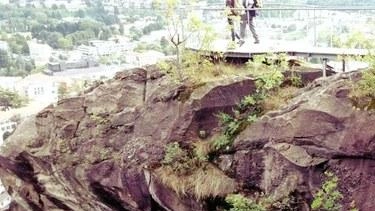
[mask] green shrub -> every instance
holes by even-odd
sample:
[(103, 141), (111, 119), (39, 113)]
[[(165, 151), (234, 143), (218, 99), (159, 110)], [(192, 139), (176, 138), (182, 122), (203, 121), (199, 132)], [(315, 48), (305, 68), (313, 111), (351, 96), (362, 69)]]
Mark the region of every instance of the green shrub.
[(232, 208), (229, 209), (229, 211), (265, 211), (265, 208), (259, 205), (250, 199), (243, 196), (244, 195), (238, 194), (229, 194), (225, 199), (226, 202), (230, 204)]
[(223, 197), (232, 192), (235, 191), (236, 185), (235, 180), (225, 175), (222, 171), (212, 164), (208, 163), (204, 163), (206, 164), (196, 169), (191, 169), (188, 174), (182, 175), (178, 174), (169, 168), (163, 166), (155, 170), (156, 178), (160, 179), (161, 182), (173, 190), (178, 196), (182, 197), (187, 195), (193, 196), (198, 200), (206, 199), (210, 197)]
[[(214, 55), (213, 58), (208, 58), (204, 55), (197, 53), (187, 51), (182, 54), (181, 64), (178, 66), (176, 66), (175, 61), (161, 61), (157, 63), (158, 68), (168, 76), (168, 78), (176, 83), (184, 83), (189, 82), (198, 84), (222, 79), (235, 76), (242, 75), (248, 75), (248, 73), (245, 69), (232, 64), (230, 64), (223, 62), (223, 56), (218, 55)], [(182, 70), (177, 70), (178, 67)]]
[(333, 174), (333, 173), (329, 172), (325, 172), (326, 178), (326, 179), (321, 188), (315, 195), (311, 207), (314, 210), (335, 211), (340, 211), (342, 206), (340, 205), (340, 201), (343, 197), (339, 190), (338, 189), (338, 177)]
[(279, 109), (283, 106), (287, 104), (293, 97), (295, 97), (298, 92), (299, 89), (297, 87), (291, 86), (286, 86), (274, 91), (270, 92), (268, 97), (263, 101), (263, 107), (262, 107), (265, 112)]
[(196, 154), (187, 150), (182, 149), (177, 142), (174, 142), (167, 145), (165, 153), (164, 158), (161, 163), (166, 167), (167, 167), (172, 170), (172, 171), (178, 175), (184, 175), (189, 174), (189, 172), (193, 171), (201, 166), (205, 161), (206, 160), (204, 156), (199, 154), (199, 155)]
[(270, 198), (268, 202), (266, 197), (265, 201), (264, 199), (265, 205), (263, 203), (262, 205), (267, 207), (267, 210), (278, 211), (299, 211), (303, 209), (304, 203), (302, 197), (299, 197), (293, 193), (280, 199), (277, 201), (272, 201)]
[(181, 163), (185, 162), (189, 159), (188, 155), (186, 151), (180, 148), (179, 143), (175, 142), (174, 142), (167, 145), (165, 155), (163, 160), (162, 163), (166, 165), (173, 165), (177, 163)]
[(271, 90), (275, 88), (278, 88), (282, 83), (284, 78), (283, 73), (276, 69), (265, 70), (260, 76), (259, 74), (258, 79), (256, 83), (258, 90), (262, 90), (266, 91)]
[(360, 97), (368, 97), (375, 98), (375, 68), (363, 72), (363, 74), (361, 80), (357, 83), (356, 84), (354, 88), (355, 94), (355, 96)]
[(296, 75), (295, 73), (292, 73), (291, 77), (289, 79), (291, 83), (291, 86), (296, 87), (303, 87), (303, 83), (301, 77)]
[(266, 55), (254, 56), (253, 60), (247, 63), (247, 67), (250, 72), (257, 80), (256, 84), (258, 90), (265, 91), (273, 89), (279, 87), (283, 81), (284, 77), (282, 73), (287, 68), (286, 55), (282, 54), (275, 55), (273, 54)]
[(215, 150), (219, 150), (227, 148), (233, 143), (234, 138), (250, 124), (256, 121), (258, 117), (263, 112), (262, 106), (262, 102), (264, 98), (262, 94), (256, 93), (252, 95), (245, 96), (233, 111), (234, 115), (232, 116), (224, 112), (220, 112), (217, 116), (221, 124), (223, 131), (223, 135), (222, 135), (215, 139), (212, 143)]
[(240, 105), (238, 106), (241, 110), (251, 106), (255, 106), (257, 104), (257, 100), (254, 96), (250, 95), (246, 96), (241, 100), (242, 101), (238, 104)]
[(213, 140), (212, 144), (215, 150), (219, 150), (224, 149), (231, 145), (232, 144), (232, 140), (230, 140), (227, 136), (223, 135), (220, 136)]
[(208, 161), (209, 157), (209, 155), (213, 150), (213, 149), (212, 145), (210, 141), (198, 141), (193, 143), (194, 148), (193, 153), (194, 151), (194, 155), (199, 162), (204, 162)]
[[(228, 139), (231, 139), (240, 132), (241, 124), (241, 120), (240, 120), (237, 118), (233, 117), (230, 115), (226, 113), (221, 112), (216, 116), (218, 117), (220, 122), (224, 129), (224, 135), (227, 136)], [(235, 113), (239, 112), (235, 110)]]
[(241, 123), (243, 122), (237, 119), (235, 119), (229, 123), (226, 127), (224, 132), (224, 136), (225, 135), (232, 138), (233, 137), (239, 133), (241, 128)]
[(353, 89), (351, 90), (350, 97), (354, 106), (358, 108), (367, 110), (371, 110), (375, 109), (375, 68), (371, 69), (363, 72), (362, 78), (357, 82), (353, 85)]
[(234, 118), (230, 115), (226, 113), (222, 112), (218, 112), (220, 113), (216, 115), (218, 118), (220, 122), (220, 124), (225, 125), (229, 124), (230, 122), (234, 121)]
[(26, 105), (28, 103), (28, 99), (22, 96), (21, 96), (16, 92), (14, 92), (10, 90), (4, 89), (0, 87), (0, 106), (3, 106), (7, 108), (9, 107), (12, 108), (19, 108)]
[(224, 196), (235, 191), (236, 185), (235, 180), (227, 176), (219, 169), (208, 161), (208, 155), (211, 151), (212, 147), (211, 143), (206, 141), (200, 142), (199, 141), (194, 143), (194, 150), (186, 150), (182, 149), (177, 142), (171, 143), (167, 145), (165, 155), (162, 161), (162, 166), (154, 170), (154, 172), (163, 184), (167, 185), (179, 195), (187, 195), (194, 196), (198, 199), (204, 199), (209, 197)]

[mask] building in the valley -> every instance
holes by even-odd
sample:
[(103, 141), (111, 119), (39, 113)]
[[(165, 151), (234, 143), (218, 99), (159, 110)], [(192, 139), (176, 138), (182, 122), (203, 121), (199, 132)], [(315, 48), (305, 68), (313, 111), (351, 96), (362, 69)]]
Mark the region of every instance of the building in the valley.
[(121, 42), (117, 42), (114, 40), (105, 41), (101, 40), (90, 40), (89, 43), (90, 47), (94, 47), (98, 56), (107, 56), (115, 54), (118, 54), (126, 52), (130, 50), (130, 45), (127, 43)]
[(40, 5), (40, 1), (36, 0), (20, 0), (16, 1), (17, 4), (22, 7), (29, 6), (40, 7), (41, 3)]
[(15, 86), (17, 92), (25, 96), (30, 100), (35, 101), (47, 103), (53, 103), (57, 102), (58, 98), (58, 87), (59, 83), (51, 76), (41, 73), (37, 73), (39, 74), (33, 74), (26, 77), (16, 83)]
[[(4, 139), (10, 135), (15, 129), (17, 125), (17, 123), (12, 121), (9, 119), (5, 119), (4, 116), (0, 118), (0, 146), (3, 145)], [(1, 196), (1, 185), (0, 187), (0, 198)], [(0, 211), (1, 209), (1, 201), (0, 199)]]
[(123, 54), (129, 51), (130, 51), (133, 46), (134, 45), (128, 42), (120, 42), (117, 40), (110, 40), (106, 41), (100, 40), (91, 40), (90, 42), (89, 40), (89, 45), (81, 45), (76, 48), (76, 51), (80, 52), (82, 58), (83, 57), (90, 57), (96, 59), (103, 56), (107, 56)]
[(76, 51), (80, 52), (80, 54), (84, 56), (97, 57), (99, 56), (96, 48), (97, 47), (85, 45), (81, 45), (77, 47)]
[(30, 41), (27, 42), (30, 52), (30, 57), (35, 61), (35, 65), (37, 66), (41, 66), (45, 65), (49, 62), (49, 58), (51, 57), (53, 49), (47, 44), (42, 44), (38, 43), (34, 40)]
[(88, 58), (83, 58), (80, 60), (69, 61), (53, 62), (49, 62), (47, 68), (49, 71), (56, 72), (64, 71), (70, 69), (76, 69), (94, 67), (99, 65), (99, 64), (95, 59), (87, 57)]
[(0, 50), (8, 51), (9, 50), (9, 46), (7, 42), (5, 41), (1, 41), (0, 39)]
[(128, 8), (152, 8), (153, 0), (146, 0), (142, 1), (136, 0), (121, 0), (121, 2), (123, 6), (123, 7)]

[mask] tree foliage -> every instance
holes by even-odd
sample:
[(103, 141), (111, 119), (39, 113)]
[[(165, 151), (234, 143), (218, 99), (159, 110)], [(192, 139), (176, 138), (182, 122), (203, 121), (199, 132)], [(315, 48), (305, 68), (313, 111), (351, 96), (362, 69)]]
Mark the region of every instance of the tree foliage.
[[(183, 62), (191, 63), (196, 63), (195, 60), (197, 57), (192, 56), (192, 54), (185, 53), (185, 44), (188, 39), (192, 37), (192, 35), (198, 33), (202, 28), (204, 26), (202, 21), (194, 15), (191, 9), (187, 9), (196, 1), (183, 2), (179, 0), (168, 0), (166, 1), (156, 0), (154, 6), (163, 9), (163, 13), (161, 15), (163, 16), (166, 23), (169, 34), (169, 40), (175, 48), (177, 58), (176, 59), (176, 66), (171, 68), (177, 77), (180, 82), (186, 79), (186, 75), (182, 74), (185, 72), (190, 73), (186, 68), (192, 65), (183, 65)], [(201, 43), (206, 43), (207, 41), (206, 39)], [(193, 60), (189, 59), (193, 58)]]
[(1, 50), (0, 51), (0, 76), (24, 76), (30, 73), (35, 67), (35, 65), (33, 61), (22, 56), (12, 57), (11, 56), (7, 51)]
[[(78, 45), (87, 42), (88, 39), (100, 39), (107, 40), (113, 33), (109, 26), (118, 22), (118, 17), (105, 11), (101, 1), (95, 1), (97, 2), (90, 7), (86, 11), (82, 10), (73, 13), (66, 10), (66, 8), (56, 6), (51, 9), (45, 8), (23, 7), (17, 7), (13, 5), (0, 5), (0, 19), (10, 23), (2, 26), (2, 30), (8, 33), (21, 32), (32, 32), (32, 37), (47, 43), (54, 48), (70, 49), (72, 45)], [(11, 36), (15, 38), (14, 42), (9, 42), (9, 45), (13, 53), (28, 55), (28, 49), (25, 41), (16, 36)], [(87, 17), (87, 19), (84, 19), (78, 22), (61, 20), (65, 17), (73, 17), (77, 16), (82, 18)]]
[(10, 108), (18, 108), (23, 106), (27, 103), (27, 99), (21, 96), (15, 92), (11, 91), (6, 89), (0, 88), (0, 106), (5, 107), (5, 109)]

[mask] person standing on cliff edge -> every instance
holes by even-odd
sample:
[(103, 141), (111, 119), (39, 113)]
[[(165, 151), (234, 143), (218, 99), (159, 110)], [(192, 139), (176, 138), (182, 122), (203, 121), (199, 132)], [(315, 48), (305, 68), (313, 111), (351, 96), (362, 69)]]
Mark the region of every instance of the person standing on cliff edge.
[[(256, 31), (254, 24), (254, 19), (257, 15), (257, 11), (255, 10), (246, 10), (246, 12), (241, 16), (240, 33), (242, 39), (244, 39), (246, 32), (246, 27), (248, 23), (251, 32), (255, 41), (254, 43), (257, 44), (259, 43), (259, 37)], [(260, 8), (260, 4), (256, 1), (258, 0), (242, 0), (243, 6), (246, 9)]]
[(240, 0), (226, 0), (227, 16), (228, 23), (231, 31), (231, 35), (232, 43), (234, 43), (237, 37), (238, 41), (238, 44), (241, 46), (244, 42), (241, 38), (239, 34), (237, 32), (235, 23), (238, 22), (245, 12)]

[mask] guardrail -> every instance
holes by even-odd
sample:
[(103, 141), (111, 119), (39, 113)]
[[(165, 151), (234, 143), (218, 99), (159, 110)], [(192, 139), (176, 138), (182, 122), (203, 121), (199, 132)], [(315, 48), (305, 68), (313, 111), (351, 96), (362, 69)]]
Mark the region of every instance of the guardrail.
[[(262, 8), (253, 8), (245, 10), (255, 10), (260, 14), (255, 18), (256, 27), (260, 32), (260, 36), (265, 36), (275, 40), (300, 40), (304, 39), (312, 46), (331, 47), (335, 47), (335, 42), (338, 37), (349, 32), (373, 33), (366, 27), (359, 27), (361, 24), (364, 25), (368, 22), (375, 21), (374, 12), (375, 14), (375, 7), (366, 7), (362, 6), (350, 7), (322, 7), (314, 6), (288, 5), (288, 7), (281, 5), (266, 5)], [(224, 34), (223, 26), (227, 25), (225, 11), (225, 5), (220, 6), (202, 7), (193, 7), (183, 8), (183, 10), (189, 10), (196, 13), (200, 13), (206, 23), (212, 25), (219, 32)], [(220, 28), (215, 26), (220, 24)], [(239, 7), (238, 10), (244, 10)], [(375, 31), (375, 26), (372, 31)]]

